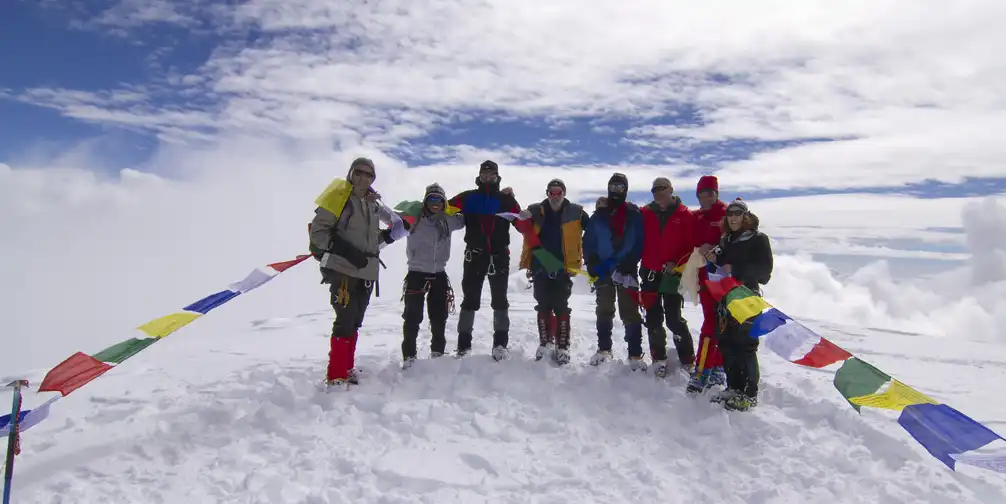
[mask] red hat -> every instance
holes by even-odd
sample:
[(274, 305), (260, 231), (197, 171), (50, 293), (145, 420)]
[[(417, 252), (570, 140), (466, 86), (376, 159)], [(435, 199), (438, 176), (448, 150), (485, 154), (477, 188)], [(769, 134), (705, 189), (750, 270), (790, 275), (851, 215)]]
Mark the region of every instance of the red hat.
[(698, 182), (696, 190), (696, 194), (702, 191), (707, 190), (712, 190), (718, 192), (718, 180), (716, 176), (710, 175), (705, 175), (700, 178)]

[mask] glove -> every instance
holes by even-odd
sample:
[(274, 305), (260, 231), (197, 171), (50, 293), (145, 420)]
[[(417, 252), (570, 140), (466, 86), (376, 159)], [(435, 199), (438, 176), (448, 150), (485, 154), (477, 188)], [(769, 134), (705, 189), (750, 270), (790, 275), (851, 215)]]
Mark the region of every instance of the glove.
[(368, 265), (368, 257), (357, 249), (353, 248), (353, 249), (346, 250), (342, 253), (338, 254), (345, 259), (356, 268), (361, 269)]
[(383, 229), (379, 231), (379, 236), (382, 241), (387, 244), (391, 244), (395, 241), (393, 237), (391, 232), (391, 228), (386, 228), (388, 229)]
[(613, 268), (616, 266), (617, 262), (614, 258), (608, 258), (601, 263), (596, 269), (596, 276), (600, 278), (607, 277), (611, 273)]
[(368, 258), (365, 254), (336, 233), (333, 233), (331, 241), (331, 248), (330, 253), (342, 257), (353, 266), (359, 269), (366, 267), (368, 263)]

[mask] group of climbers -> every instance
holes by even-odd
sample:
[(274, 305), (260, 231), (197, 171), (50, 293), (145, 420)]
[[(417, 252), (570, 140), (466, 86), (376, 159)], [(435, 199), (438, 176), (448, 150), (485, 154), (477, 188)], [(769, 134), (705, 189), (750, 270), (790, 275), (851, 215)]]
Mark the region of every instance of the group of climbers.
[[(584, 267), (594, 282), (597, 348), (589, 363), (596, 366), (612, 357), (612, 336), (616, 312), (622, 324), (631, 369), (646, 370), (641, 338), (645, 327), (654, 374), (662, 378), (668, 372), (667, 329), (671, 334), (679, 365), (691, 375), (686, 391), (694, 395), (719, 384), (727, 387), (711, 399), (739, 411), (756, 404), (758, 385), (757, 340), (746, 336), (750, 328), (732, 322), (724, 300), (716, 301), (704, 285), (710, 274), (729, 275), (756, 292), (771, 278), (772, 253), (768, 237), (758, 230), (758, 219), (739, 198), (728, 205), (721, 201), (715, 176), (701, 176), (695, 191), (700, 207), (691, 211), (676, 194), (669, 178), (656, 177), (651, 185), (652, 202), (641, 207), (628, 201), (629, 181), (621, 172), (610, 176), (606, 196), (598, 197), (593, 214), (566, 198), (566, 184), (558, 178), (547, 182), (545, 199), (522, 210), (511, 189), (502, 187), (498, 164), (489, 159), (481, 164), (475, 187), (449, 198), (437, 183), (427, 187), (416, 219), (405, 223), (408, 268), (403, 287), (404, 300), (402, 354), (405, 368), (416, 359), (418, 334), (425, 305), (431, 328), (431, 357), (441, 357), (446, 351), (445, 327), (454, 294), (446, 272), (453, 232), (465, 227), (461, 309), (458, 318), (456, 356), (461, 357), (471, 352), (475, 316), (488, 278), (493, 318), (492, 356), (496, 361), (507, 358), (510, 326), (508, 291), (511, 225), (524, 236), (519, 265), (533, 285), (539, 342), (535, 360), (543, 359), (551, 352), (552, 360), (561, 365), (570, 362), (572, 276)], [(312, 250), (321, 262), (323, 283), (329, 283), (336, 313), (326, 382), (359, 382), (353, 363), (356, 341), (377, 275), (379, 249), (395, 240), (379, 223), (395, 220), (372, 187), (376, 175), (373, 161), (361, 157), (352, 163), (347, 179), (354, 187), (339, 218), (319, 207), (311, 227)], [(697, 349), (682, 310), (685, 298), (677, 291), (683, 269), (695, 250), (708, 262), (699, 271), (699, 296), (704, 317)]]

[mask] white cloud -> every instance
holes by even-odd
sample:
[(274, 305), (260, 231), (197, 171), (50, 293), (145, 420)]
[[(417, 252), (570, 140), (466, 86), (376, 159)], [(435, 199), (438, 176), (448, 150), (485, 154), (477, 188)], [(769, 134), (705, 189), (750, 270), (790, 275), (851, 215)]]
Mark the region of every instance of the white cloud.
[[(161, 130), (170, 141), (203, 140), (213, 130), (302, 138), (329, 138), (390, 149), (477, 110), (499, 117), (528, 116), (561, 124), (573, 117), (597, 119), (678, 117), (683, 106), (697, 111), (701, 126), (654, 125), (632, 130), (627, 138), (637, 146), (681, 148), (734, 139), (777, 140), (837, 137), (849, 140), (783, 149), (726, 165), (723, 174), (744, 187), (847, 187), (892, 186), (929, 179), (957, 182), (966, 176), (1002, 176), (1003, 147), (994, 133), (1006, 127), (1002, 89), (1006, 68), (996, 50), (1006, 39), (997, 22), (1006, 14), (1004, 3), (990, 0), (945, 5), (936, 1), (852, 2), (718, 2), (714, 5), (637, 0), (593, 2), (589, 7), (567, 0), (547, 4), (530, 0), (439, 2), (328, 2), (320, 0), (249, 0), (229, 10), (195, 1), (142, 3), (128, 0), (100, 15), (123, 27), (140, 31), (149, 22), (183, 23), (191, 17), (210, 21), (228, 39), (194, 75), (173, 75), (163, 84), (178, 96), (211, 93), (221, 102), (209, 108), (200, 102), (167, 112), (105, 100), (97, 104), (86, 97), (24, 95), (26, 100), (48, 104), (75, 118)], [(266, 33), (250, 46), (244, 41), (250, 27)]]
[[(0, 165), (0, 275), (5, 285), (0, 316), (7, 323), (0, 343), (17, 349), (0, 355), (0, 368), (51, 365), (76, 350), (92, 351), (125, 338), (135, 325), (164, 314), (244, 276), (251, 268), (303, 252), (314, 196), (357, 155), (371, 155), (379, 165), (377, 185), (389, 203), (415, 198), (435, 179), (453, 193), (470, 187), (483, 158), (500, 160), (502, 176), (525, 204), (542, 198), (546, 180), (564, 178), (572, 198), (593, 199), (614, 170), (628, 174), (631, 189), (645, 191), (654, 176), (670, 176), (679, 192), (691, 192), (701, 169), (672, 157), (713, 142), (734, 139), (777, 140), (838, 136), (851, 140), (781, 149), (725, 165), (720, 178), (744, 191), (756, 188), (876, 186), (1004, 173), (998, 164), (1005, 154), (995, 134), (1006, 126), (1001, 89), (1006, 70), (994, 49), (1004, 45), (1001, 2), (889, 2), (719, 3), (714, 7), (651, 1), (582, 3), (569, 1), (348, 2), (250, 0), (228, 12), (196, 2), (124, 3), (106, 19), (118, 29), (136, 32), (152, 22), (182, 23), (209, 15), (229, 39), (192, 75), (169, 74), (163, 81), (106, 90), (41, 88), (3, 93), (83, 120), (156, 131), (165, 144), (149, 162), (111, 177), (98, 175), (86, 149), (51, 157), (48, 163)], [(1005, 321), (1002, 228), (1002, 207), (972, 198), (918, 199), (909, 197), (856, 194), (751, 200), (780, 256), (768, 296), (790, 315), (993, 340)], [(674, 147), (667, 164), (567, 165), (574, 157), (568, 145), (537, 141), (528, 146), (425, 145), (422, 139), (428, 132), (489, 115), (500, 122), (524, 116), (561, 128), (577, 117), (609, 129), (608, 121), (672, 116), (681, 124), (692, 108), (703, 122), (696, 128), (656, 126), (632, 130), (625, 143), (656, 149)], [(915, 283), (896, 283), (882, 264), (874, 264), (843, 280), (805, 254), (825, 253), (960, 261), (966, 268)], [(282, 281), (303, 283), (302, 295), (278, 298), (265, 291), (243, 300), (271, 313), (288, 314), (328, 308), (312, 266), (298, 269)], [(402, 271), (401, 247), (391, 248), (383, 288), (396, 297)], [(411, 168), (388, 153), (413, 149), (438, 163)], [(925, 250), (898, 240), (965, 248), (962, 253)], [(243, 42), (248, 26), (266, 32), (252, 46)]]
[[(418, 198), (425, 185), (436, 179), (452, 194), (473, 186), (477, 163), (409, 167), (381, 152), (362, 148), (333, 153), (324, 143), (291, 144), (233, 137), (217, 147), (200, 150), (165, 146), (143, 170), (162, 174), (166, 165), (174, 169), (170, 178), (125, 169), (116, 177), (99, 177), (85, 162), (80, 168), (30, 169), (0, 165), (0, 257), (0, 277), (8, 287), (0, 299), (0, 318), (6, 322), (0, 344), (11, 350), (0, 353), (0, 370), (51, 366), (75, 351), (92, 352), (131, 336), (136, 325), (178, 309), (241, 278), (254, 267), (301, 253), (306, 249), (306, 225), (312, 214), (314, 197), (335, 177), (344, 177), (349, 160), (358, 155), (372, 155), (378, 166), (377, 186), (388, 203)], [(837, 280), (825, 265), (780, 246), (776, 273), (768, 288), (769, 298), (793, 316), (921, 331), (977, 339), (996, 339), (1005, 309), (997, 299), (1006, 299), (1001, 271), (1003, 243), (989, 238), (990, 230), (1001, 228), (1006, 210), (987, 201), (981, 210), (964, 212), (981, 283), (966, 270), (925, 282), (895, 286), (882, 268), (873, 266), (848, 279)], [(212, 317), (232, 321), (234, 328), (246, 323), (241, 314), (261, 313), (261, 318), (327, 310), (327, 292), (318, 283), (315, 264), (307, 264), (276, 280), (296, 285), (258, 291), (241, 300), (242, 309), (220, 308)], [(868, 233), (887, 222), (824, 210), (839, 206), (842, 196), (751, 201), (752, 208), (761, 213), (774, 240), (785, 226), (823, 226), (819, 233), (829, 235), (831, 226)], [(502, 165), (504, 183), (513, 186), (524, 205), (543, 197), (544, 183), (555, 175), (565, 178), (573, 198), (604, 186), (614, 167), (578, 167), (570, 170)], [(858, 196), (853, 199), (891, 219), (901, 218), (907, 230), (933, 225), (957, 227), (966, 201), (921, 200), (900, 197)], [(389, 248), (383, 256), (390, 269), (382, 272), (382, 295), (396, 300), (404, 271), (403, 246)], [(643, 166), (617, 169), (627, 172), (631, 183), (647, 186), (656, 169)], [(460, 278), (460, 253), (456, 253), (450, 272)], [(515, 273), (512, 290), (522, 290), (521, 273)], [(520, 240), (514, 233), (514, 264)], [(454, 250), (463, 246), (459, 234)]]

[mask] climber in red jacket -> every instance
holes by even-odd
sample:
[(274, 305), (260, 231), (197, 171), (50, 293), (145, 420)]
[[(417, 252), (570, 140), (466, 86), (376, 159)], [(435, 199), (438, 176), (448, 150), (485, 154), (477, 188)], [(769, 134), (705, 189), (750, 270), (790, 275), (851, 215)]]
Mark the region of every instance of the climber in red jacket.
[(693, 214), (675, 194), (671, 181), (664, 177), (656, 177), (652, 185), (653, 202), (641, 208), (644, 241), (640, 271), (640, 299), (645, 312), (644, 322), (649, 338), (649, 346), (657, 377), (662, 377), (666, 375), (667, 339), (664, 324), (671, 330), (679, 362), (685, 369), (693, 365), (695, 356), (694, 343), (686, 321), (682, 315), (684, 300), (678, 289), (681, 276), (675, 268), (686, 263), (694, 248)]
[[(725, 384), (726, 379), (722, 359), (715, 336), (717, 319), (716, 302), (705, 287), (705, 282), (708, 277), (707, 267), (702, 267), (699, 272), (699, 295), (704, 317), (700, 332), (700, 337), (694, 376), (690, 381), (686, 390), (688, 394), (696, 394), (712, 386)], [(701, 208), (694, 211), (694, 244), (704, 256), (712, 248), (719, 244), (722, 234), (721, 223), (726, 213), (726, 204), (719, 199), (718, 179), (710, 174), (699, 179), (696, 189), (696, 194)]]

